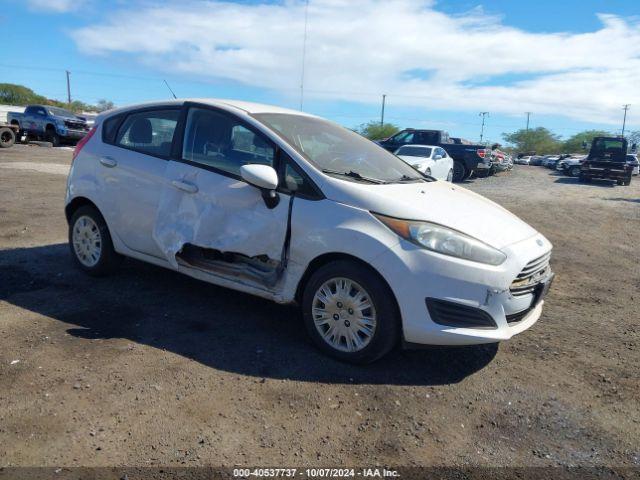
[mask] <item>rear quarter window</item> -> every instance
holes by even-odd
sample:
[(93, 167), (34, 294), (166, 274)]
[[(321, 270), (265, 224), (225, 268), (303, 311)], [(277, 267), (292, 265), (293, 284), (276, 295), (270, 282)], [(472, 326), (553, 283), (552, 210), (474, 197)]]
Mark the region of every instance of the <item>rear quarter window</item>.
[(102, 136), (103, 142), (112, 144), (114, 142), (118, 127), (124, 115), (116, 115), (108, 118), (104, 120), (102, 130)]

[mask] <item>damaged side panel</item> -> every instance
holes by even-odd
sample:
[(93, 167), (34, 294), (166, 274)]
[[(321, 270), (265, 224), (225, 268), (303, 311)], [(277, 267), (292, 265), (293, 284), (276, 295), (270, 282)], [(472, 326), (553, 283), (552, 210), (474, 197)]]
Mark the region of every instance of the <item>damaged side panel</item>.
[[(175, 268), (186, 266), (251, 285), (274, 289), (282, 272), (283, 249), (286, 237), (289, 201), (286, 197), (273, 209), (267, 208), (259, 190), (241, 181), (183, 163), (170, 161), (167, 166), (166, 175), (154, 228), (153, 237), (168, 262)], [(189, 191), (179, 188), (189, 186)]]

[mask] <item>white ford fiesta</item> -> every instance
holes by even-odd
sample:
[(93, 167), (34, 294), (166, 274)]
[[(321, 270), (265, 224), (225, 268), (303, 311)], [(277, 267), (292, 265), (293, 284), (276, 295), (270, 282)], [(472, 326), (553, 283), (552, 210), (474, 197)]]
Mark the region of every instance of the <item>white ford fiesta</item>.
[(98, 116), (92, 130), (77, 146), (67, 184), (66, 205), (71, 252), (79, 268), (98, 276), (113, 271), (124, 255), (172, 269), (202, 280), (284, 303), (300, 303), (308, 333), (321, 349), (339, 359), (359, 363), (374, 361), (398, 344), (460, 345), (503, 341), (533, 325), (541, 315), (544, 297), (553, 278), (549, 264), (551, 245), (545, 237), (499, 205), (456, 185), (426, 177), (379, 146), (350, 131), (319, 117), (280, 108), (236, 101), (204, 99), (156, 102), (113, 110)]

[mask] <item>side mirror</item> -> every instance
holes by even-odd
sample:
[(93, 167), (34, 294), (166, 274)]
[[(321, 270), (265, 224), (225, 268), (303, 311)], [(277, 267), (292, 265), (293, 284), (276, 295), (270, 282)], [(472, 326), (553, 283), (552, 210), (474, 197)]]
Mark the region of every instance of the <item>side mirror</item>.
[(275, 190), (279, 184), (277, 172), (271, 166), (258, 164), (241, 165), (240, 172), (242, 179), (251, 185), (261, 190), (262, 196), (267, 207), (271, 209), (276, 207), (279, 202), (279, 197)]
[(439, 160), (443, 158), (443, 156), (441, 155), (436, 155), (432, 158), (434, 158), (434, 160)]

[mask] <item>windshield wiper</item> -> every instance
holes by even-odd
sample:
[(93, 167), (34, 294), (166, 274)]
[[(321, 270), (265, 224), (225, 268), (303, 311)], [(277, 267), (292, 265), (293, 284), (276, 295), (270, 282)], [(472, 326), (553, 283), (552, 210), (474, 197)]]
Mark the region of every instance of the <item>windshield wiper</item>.
[(364, 181), (375, 184), (386, 184), (387, 182), (379, 179), (362, 176), (361, 174), (357, 172), (352, 170), (345, 172), (346, 171), (341, 171), (329, 169), (322, 169), (322, 172), (325, 173), (343, 176), (355, 179)]
[(420, 177), (414, 177), (404, 174), (398, 179), (394, 180), (394, 182), (399, 182), (418, 181), (416, 180), (425, 181), (429, 181), (433, 180), (433, 178), (424, 174)]

